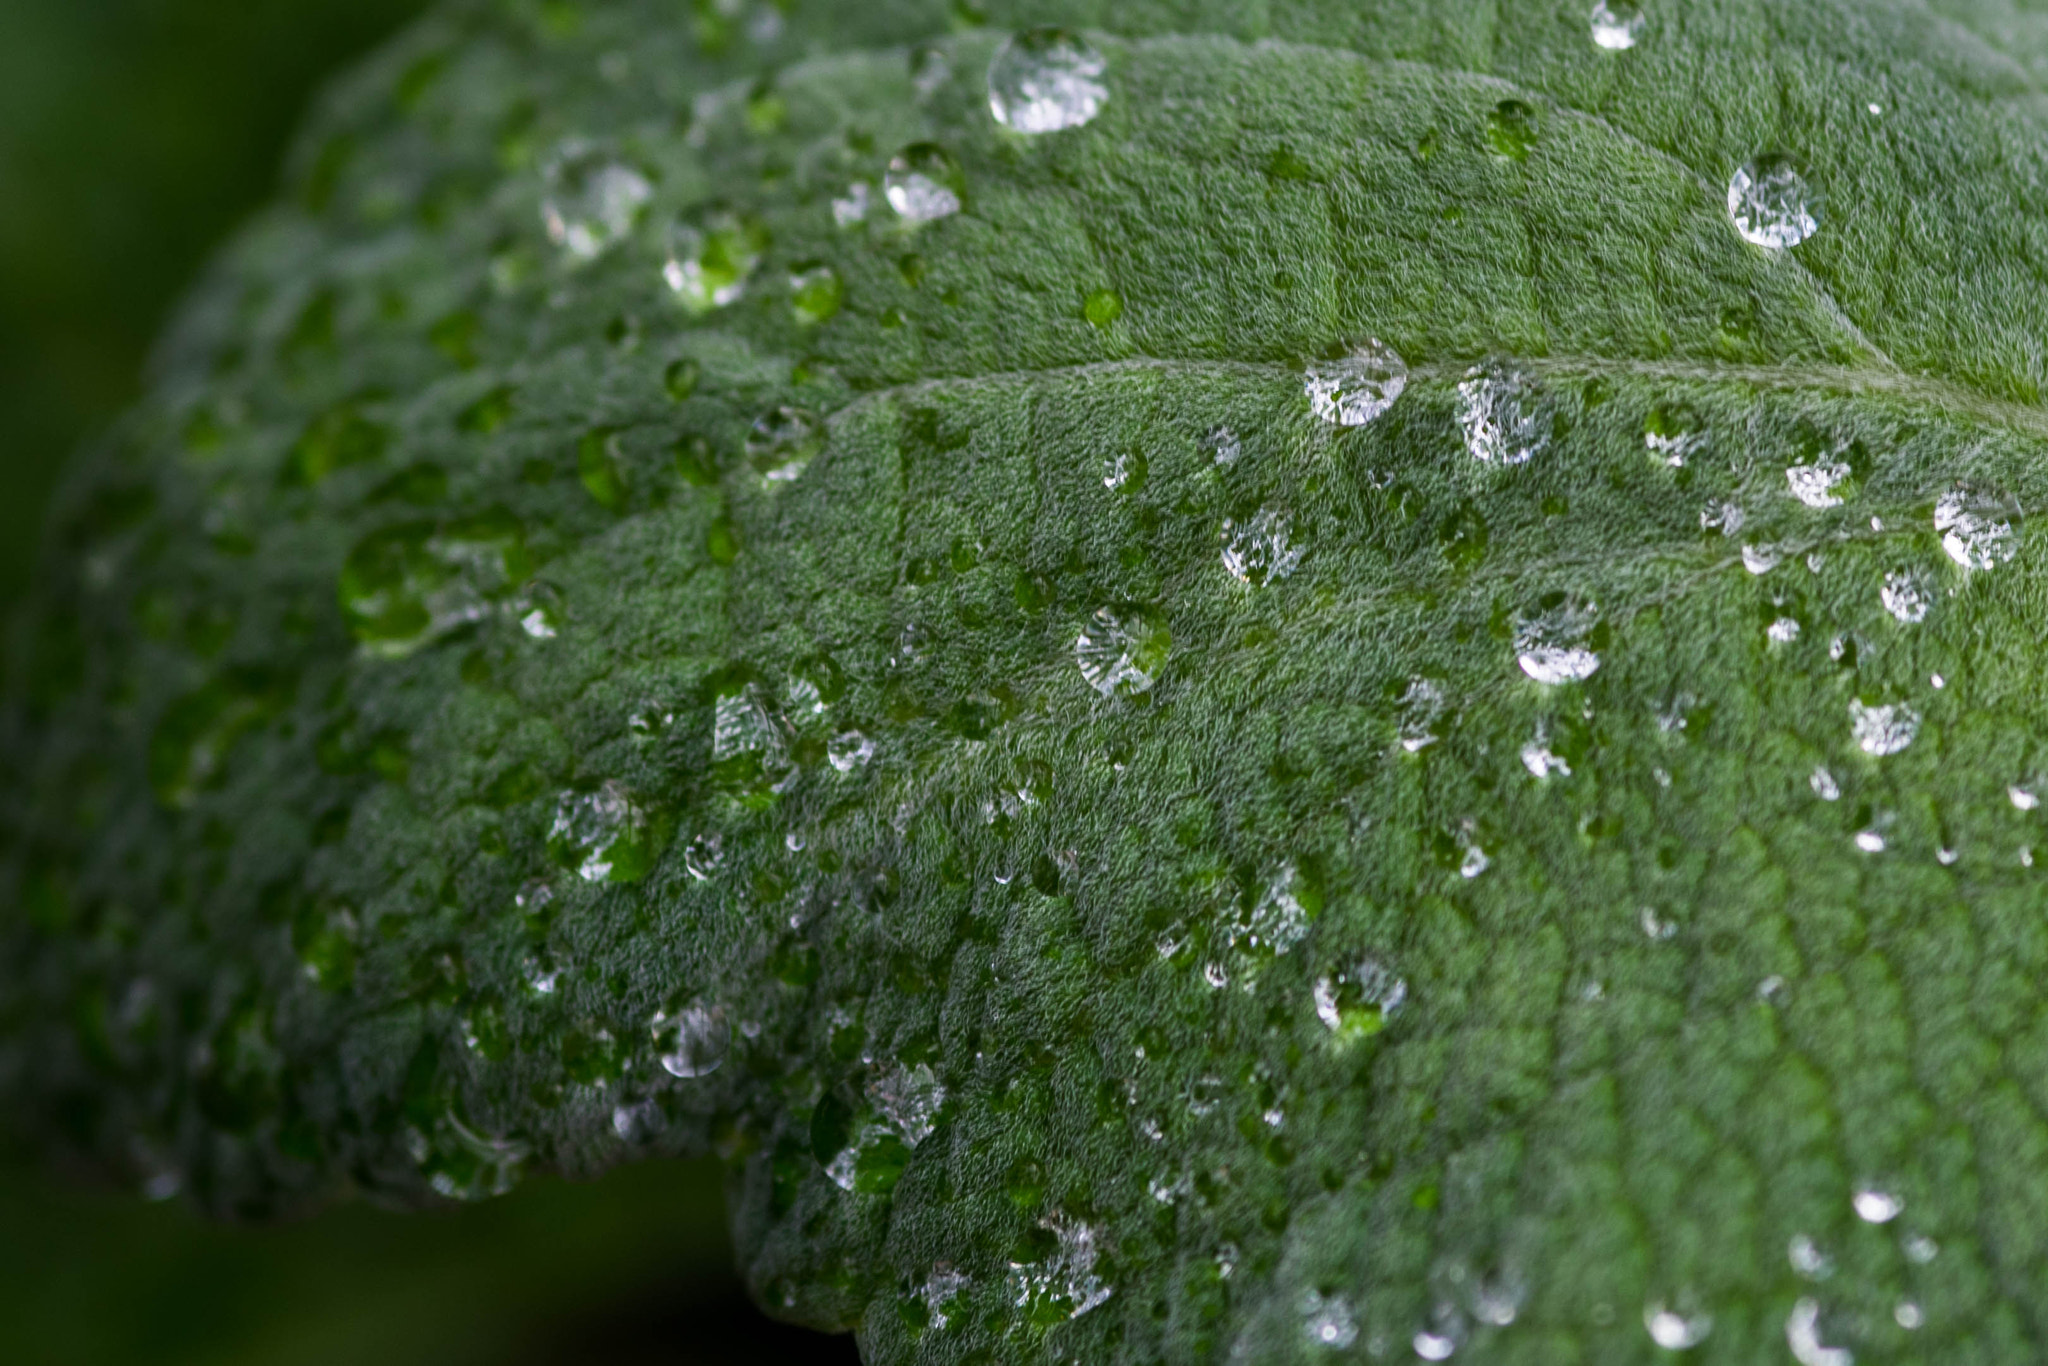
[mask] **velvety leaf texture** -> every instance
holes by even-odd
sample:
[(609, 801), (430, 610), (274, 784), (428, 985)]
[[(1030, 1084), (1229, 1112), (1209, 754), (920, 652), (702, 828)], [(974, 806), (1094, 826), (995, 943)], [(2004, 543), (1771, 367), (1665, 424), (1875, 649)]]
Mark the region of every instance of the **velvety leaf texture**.
[(74, 473), (18, 643), (5, 746), (0, 1098), (24, 1135), (225, 1215), (259, 1218), (351, 1193), (422, 1205), (684, 1152), (725, 1157), (744, 1272), (773, 1313), (857, 1334), (870, 1362), (1724, 1361), (2030, 1363), (2048, 1349), (2048, 957), (2048, 701), (2041, 690), (2048, 434), (2048, 25), (2032, 6), (1795, 0), (1007, 3), (450, 2), (325, 101), (280, 201), (223, 254), (162, 347), (151, 398)]

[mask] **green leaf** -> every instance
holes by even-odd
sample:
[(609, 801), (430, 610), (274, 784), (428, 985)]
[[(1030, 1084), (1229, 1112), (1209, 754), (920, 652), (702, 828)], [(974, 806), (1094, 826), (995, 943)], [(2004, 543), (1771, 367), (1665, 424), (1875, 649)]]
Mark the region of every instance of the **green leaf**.
[(166, 343), (158, 385), (60, 507), (7, 724), (0, 1096), (26, 1135), (244, 1217), (361, 1190), (419, 1205), (498, 1194), (523, 1176), (715, 1150), (729, 1162), (741, 1264), (776, 1313), (859, 1334), (871, 1361), (1651, 1360), (1688, 1342), (1699, 1361), (2033, 1361), (2048, 1338), (2047, 873), (2035, 870), (2048, 765), (2040, 676), (2043, 256), (2048, 174), (2037, 25), (2000, 7), (1886, 4), (1179, 3), (734, 6), (451, 4), (335, 93), (306, 139), (301, 187), (232, 245)]

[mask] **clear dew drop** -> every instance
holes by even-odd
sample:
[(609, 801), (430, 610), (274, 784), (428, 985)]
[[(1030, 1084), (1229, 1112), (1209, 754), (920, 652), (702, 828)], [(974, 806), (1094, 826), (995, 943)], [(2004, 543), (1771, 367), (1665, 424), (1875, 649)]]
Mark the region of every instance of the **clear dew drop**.
[(1852, 1199), (1854, 1209), (1859, 1218), (1869, 1224), (1885, 1224), (1898, 1217), (1904, 1207), (1903, 1200), (1895, 1194), (1873, 1187), (1864, 1187), (1855, 1192)]
[(1914, 1332), (1925, 1324), (1925, 1314), (1921, 1307), (1914, 1301), (1902, 1301), (1895, 1306), (1893, 1313), (1894, 1320), (1900, 1328)]
[(1447, 708), (1447, 703), (1442, 684), (1435, 680), (1418, 676), (1410, 679), (1399, 703), (1400, 713), (1398, 736), (1402, 748), (1409, 753), (1416, 753), (1437, 742), (1436, 728)]
[(1539, 782), (1548, 780), (1553, 774), (1568, 777), (1572, 772), (1568, 762), (1549, 748), (1547, 742), (1540, 738), (1524, 745), (1520, 752), (1520, 758), (1526, 770)]
[(1590, 23), (1592, 41), (1600, 48), (1611, 51), (1627, 50), (1635, 46), (1643, 31), (1645, 19), (1640, 7), (1631, 0), (1596, 0), (1591, 12)]
[(1170, 635), (1163, 623), (1146, 610), (1103, 608), (1097, 611), (1089, 625), (1079, 633), (1075, 647), (1076, 662), (1085, 681), (1104, 697), (1143, 694), (1152, 688), (1170, 648)]
[(1774, 644), (1787, 644), (1796, 640), (1802, 629), (1801, 624), (1796, 618), (1781, 617), (1772, 621), (1766, 628), (1767, 639)]
[(779, 756), (783, 745), (782, 731), (759, 688), (751, 682), (739, 690), (719, 696), (714, 705), (712, 758), (715, 764), (751, 754)]
[(1741, 558), (1745, 569), (1752, 575), (1761, 576), (1776, 568), (1783, 558), (1782, 547), (1771, 545), (1745, 545), (1741, 548)]
[(1351, 969), (1318, 979), (1312, 991), (1317, 1018), (1342, 1040), (1357, 1039), (1378, 1033), (1408, 1000), (1408, 983), (1377, 959), (1367, 958)]
[(722, 1013), (694, 1004), (671, 1015), (665, 1012), (656, 1014), (650, 1023), (650, 1032), (661, 1066), (672, 1076), (683, 1079), (699, 1078), (717, 1071), (725, 1062), (731, 1046), (731, 1030)]
[(1040, 1226), (1054, 1235), (1055, 1251), (1037, 1263), (1010, 1263), (1008, 1285), (1013, 1304), (1032, 1320), (1042, 1322), (1063, 1318), (1078, 1318), (1110, 1299), (1114, 1289), (1096, 1273), (1099, 1236), (1095, 1227), (1057, 1212), (1040, 1221)]
[(1869, 705), (1858, 699), (1851, 699), (1848, 705), (1853, 739), (1861, 750), (1873, 756), (1882, 757), (1896, 754), (1907, 748), (1917, 735), (1921, 720), (1919, 713), (1904, 703)]
[(997, 122), (1020, 133), (1037, 135), (1084, 126), (1095, 119), (1110, 96), (1103, 79), (1108, 65), (1101, 53), (1076, 34), (1057, 28), (1038, 28), (1019, 33), (1006, 40), (996, 53), (987, 72), (990, 110)]
[(1304, 1337), (1314, 1347), (1338, 1351), (1348, 1348), (1356, 1341), (1359, 1331), (1354, 1312), (1348, 1301), (1339, 1294), (1325, 1295), (1313, 1288), (1303, 1294), (1301, 1301)]
[(668, 254), (662, 268), (663, 281), (686, 311), (696, 316), (732, 304), (740, 298), (769, 245), (767, 230), (756, 222), (720, 210), (694, 222), (679, 221), (669, 229)]
[(842, 774), (849, 774), (868, 765), (875, 752), (875, 742), (859, 730), (847, 730), (833, 737), (827, 744), (827, 757), (833, 768)]
[(1848, 464), (1839, 460), (1820, 459), (1811, 464), (1795, 465), (1785, 469), (1790, 491), (1797, 500), (1811, 509), (1822, 510), (1840, 506), (1844, 501), (1835, 490), (1851, 477), (1852, 471)]
[(952, 1304), (971, 1283), (967, 1275), (959, 1271), (949, 1262), (935, 1262), (931, 1272), (917, 1293), (924, 1302), (932, 1328), (943, 1331), (951, 1321)]
[(1456, 1351), (1457, 1341), (1453, 1336), (1426, 1331), (1417, 1331), (1412, 1340), (1411, 1345), (1415, 1355), (1425, 1361), (1436, 1362), (1448, 1360)]
[(1731, 501), (1715, 501), (1708, 504), (1700, 513), (1700, 526), (1703, 531), (1717, 530), (1725, 537), (1735, 537), (1746, 522), (1746, 514), (1740, 505)]
[(608, 782), (594, 792), (562, 792), (548, 836), (549, 850), (558, 863), (573, 869), (584, 882), (635, 881), (645, 874), (659, 850), (660, 837), (650, 817), (617, 783)]
[(1306, 552), (1305, 548), (1291, 539), (1291, 528), (1285, 514), (1270, 508), (1263, 508), (1248, 522), (1225, 521), (1223, 528), (1222, 563), (1227, 572), (1243, 583), (1254, 586), (1289, 577), (1298, 567)]
[(822, 262), (806, 261), (793, 267), (789, 276), (791, 307), (797, 322), (807, 326), (814, 326), (828, 321), (839, 314), (844, 305), (846, 290), (843, 278), (833, 266)]
[(1838, 782), (1826, 767), (1816, 767), (1809, 780), (1812, 790), (1821, 800), (1831, 802), (1839, 800), (1841, 794)]
[(1811, 1298), (1802, 1298), (1795, 1304), (1786, 1321), (1786, 1336), (1789, 1349), (1800, 1366), (1853, 1366), (1853, 1354), (1847, 1349), (1822, 1344), (1819, 1324), (1821, 1312), (1818, 1302)]
[(652, 186), (644, 175), (593, 144), (574, 141), (564, 144), (543, 168), (542, 223), (551, 241), (575, 261), (592, 261), (631, 233), (641, 211), (652, 196)]
[(1482, 464), (1507, 467), (1524, 464), (1545, 448), (1549, 439), (1548, 413), (1527, 376), (1511, 369), (1493, 366), (1471, 368), (1457, 387), (1458, 418), (1468, 453)]
[(1805, 1279), (1815, 1281), (1825, 1280), (1834, 1274), (1834, 1262), (1808, 1235), (1800, 1234), (1789, 1239), (1787, 1252), (1788, 1262), (1794, 1272)]
[(1548, 687), (1588, 679), (1600, 666), (1600, 659), (1589, 643), (1598, 622), (1596, 606), (1568, 594), (1554, 594), (1536, 614), (1517, 618), (1513, 631), (1518, 665), (1528, 677)]
[(907, 146), (892, 159), (885, 177), (885, 194), (891, 206), (900, 217), (911, 223), (930, 222), (959, 213), (964, 206), (965, 181), (956, 161), (946, 149), (934, 143), (924, 142)]
[(1674, 1311), (1660, 1302), (1647, 1305), (1644, 1312), (1644, 1326), (1657, 1346), (1669, 1351), (1683, 1351), (1699, 1345), (1711, 1332), (1714, 1320), (1712, 1315), (1704, 1312), (1687, 1315)]
[(1888, 572), (1880, 591), (1880, 600), (1886, 611), (1901, 625), (1917, 624), (1925, 619), (1931, 606), (1932, 596), (1922, 576), (1910, 570), (1901, 569)]
[(1939, 1254), (1939, 1245), (1934, 1239), (1923, 1234), (1911, 1234), (1902, 1240), (1901, 1248), (1908, 1261), (1916, 1265), (1927, 1265), (1934, 1261)]
[(1768, 249), (1789, 249), (1810, 238), (1818, 227), (1808, 187), (1796, 164), (1786, 156), (1763, 156), (1740, 167), (1730, 179), (1727, 197), (1728, 211), (1736, 229), (1747, 241)]
[(845, 196), (833, 198), (830, 205), (835, 224), (843, 229), (865, 222), (871, 210), (873, 200), (872, 189), (867, 181), (856, 181), (849, 185)]
[(888, 1066), (869, 1081), (866, 1088), (867, 1097), (883, 1120), (893, 1128), (907, 1145), (914, 1148), (935, 1131), (939, 1114), (948, 1094), (929, 1064), (921, 1062), (911, 1066)]
[(1399, 398), (1407, 383), (1407, 367), (1396, 351), (1375, 339), (1369, 339), (1341, 358), (1311, 363), (1305, 369), (1304, 392), (1314, 416), (1333, 425), (1353, 427), (1366, 425), (1384, 413)]
[(746, 439), (745, 454), (748, 462), (766, 488), (786, 486), (801, 476), (810, 462), (825, 446), (828, 434), (821, 418), (806, 410), (784, 405), (774, 409), (755, 422)]
[(2010, 785), (2007, 789), (2008, 800), (2015, 809), (2025, 812), (2034, 810), (2038, 807), (2040, 799), (2037, 793), (2017, 785)]
[(1989, 570), (2011, 561), (2017, 553), (2017, 530), (2021, 519), (2017, 504), (2013, 499), (1958, 487), (1943, 494), (1937, 501), (1933, 516), (1934, 530), (1941, 535), (1944, 550), (1955, 563), (1968, 570)]

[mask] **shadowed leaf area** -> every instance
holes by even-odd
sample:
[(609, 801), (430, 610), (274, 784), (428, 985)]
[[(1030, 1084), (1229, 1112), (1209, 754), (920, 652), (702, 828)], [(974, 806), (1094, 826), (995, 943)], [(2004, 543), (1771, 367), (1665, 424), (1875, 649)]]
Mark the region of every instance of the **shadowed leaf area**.
[(501, 3), (447, 3), (332, 93), (297, 147), (290, 193), (228, 248), (165, 342), (156, 386), (61, 496), (7, 718), (0, 1092), (23, 1135), (231, 1217), (263, 1218), (355, 1193), (426, 1206), (685, 1153), (723, 1160), (742, 1275), (776, 1315), (857, 1335), (869, 1362), (1457, 1361), (2030, 1362), (2048, 1339), (2048, 917), (2035, 857), (2048, 764), (2039, 687), (2044, 315), (2043, 23), (2021, 7), (1874, 3), (958, 4)]

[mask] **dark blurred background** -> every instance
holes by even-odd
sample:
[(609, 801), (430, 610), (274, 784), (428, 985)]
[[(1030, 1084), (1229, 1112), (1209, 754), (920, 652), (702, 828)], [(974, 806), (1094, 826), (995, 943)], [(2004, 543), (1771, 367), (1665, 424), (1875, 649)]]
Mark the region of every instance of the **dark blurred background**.
[[(854, 1362), (852, 1344), (774, 1325), (752, 1308), (731, 1271), (716, 1170), (707, 1164), (647, 1164), (587, 1186), (540, 1180), (502, 1200), (441, 1215), (399, 1215), (364, 1207), (342, 1208), (286, 1229), (209, 1226), (181, 1206), (77, 1187), (0, 1152), (0, 1360), (26, 1366), (139, 1363), (275, 1366), (369, 1362), (379, 1366), (522, 1366)], [(0, 610), (18, 601), (34, 559), (43, 504), (61, 461), (137, 396), (143, 356), (168, 313), (213, 245), (272, 192), (287, 141), (319, 83), (423, 9), (422, 0), (0, 0), (0, 479)]]

